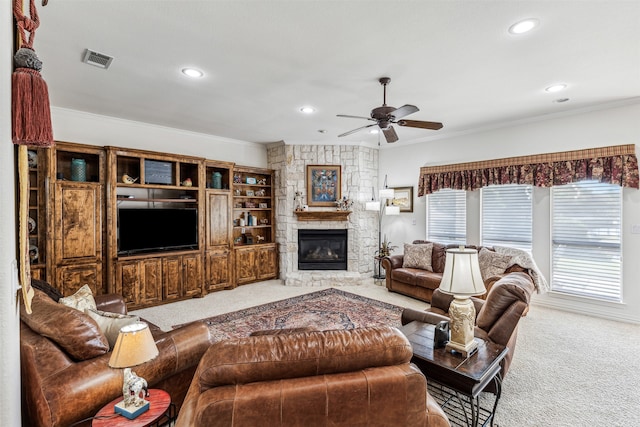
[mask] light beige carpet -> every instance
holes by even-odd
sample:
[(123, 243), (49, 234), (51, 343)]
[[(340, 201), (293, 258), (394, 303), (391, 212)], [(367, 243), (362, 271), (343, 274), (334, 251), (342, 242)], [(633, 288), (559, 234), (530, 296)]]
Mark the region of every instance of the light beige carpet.
[[(497, 410), (496, 425), (500, 427), (595, 427), (640, 426), (640, 364), (637, 360), (640, 353), (640, 325), (621, 323), (540, 307), (534, 304), (525, 318), (520, 322), (517, 346), (511, 367), (503, 385), (503, 394)], [(164, 305), (133, 312), (167, 330), (176, 325), (324, 289), (320, 287), (294, 287), (282, 286), (280, 281), (269, 281), (239, 287), (233, 290), (213, 293), (201, 298)], [(338, 287), (343, 290), (400, 306), (421, 309), (428, 305), (423, 302), (389, 292), (384, 287), (375, 285), (372, 280), (371, 285)]]

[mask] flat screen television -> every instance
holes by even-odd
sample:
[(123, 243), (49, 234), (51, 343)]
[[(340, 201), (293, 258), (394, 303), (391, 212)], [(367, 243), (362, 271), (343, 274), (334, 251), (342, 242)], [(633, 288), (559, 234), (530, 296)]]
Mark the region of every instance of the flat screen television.
[(193, 208), (119, 208), (118, 213), (118, 254), (123, 255), (162, 251), (198, 249), (198, 228), (197, 209)]

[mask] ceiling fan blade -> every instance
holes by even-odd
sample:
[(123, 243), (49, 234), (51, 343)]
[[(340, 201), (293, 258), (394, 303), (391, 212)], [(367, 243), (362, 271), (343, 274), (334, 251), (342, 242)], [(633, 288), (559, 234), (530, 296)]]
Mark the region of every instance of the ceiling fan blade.
[(386, 139), (388, 143), (392, 143), (398, 141), (398, 137), (393, 127), (391, 126), (390, 126), (386, 129), (382, 129), (383, 132)]
[(398, 108), (389, 114), (391, 116), (396, 120), (416, 112), (419, 111), (418, 107), (411, 105), (407, 104), (403, 106)]
[(443, 128), (443, 124), (438, 122), (418, 121), (414, 120), (400, 120), (395, 123), (401, 126), (418, 128), (436, 130)]
[(370, 117), (358, 116), (348, 115), (338, 114), (337, 117), (354, 118), (361, 119), (374, 120), (374, 121), (376, 120)]
[(352, 130), (339, 135), (337, 136), (340, 137), (341, 137), (349, 135), (369, 127), (375, 126), (378, 124), (371, 124), (369, 125), (363, 126)]

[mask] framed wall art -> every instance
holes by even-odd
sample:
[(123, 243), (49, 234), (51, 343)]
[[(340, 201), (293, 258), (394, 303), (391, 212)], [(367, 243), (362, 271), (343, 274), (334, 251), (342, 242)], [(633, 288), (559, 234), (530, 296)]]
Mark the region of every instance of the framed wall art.
[(341, 165), (307, 165), (307, 175), (306, 179), (307, 187), (307, 200), (309, 206), (325, 206), (336, 207), (336, 201), (341, 199)]
[(400, 208), (400, 212), (413, 212), (413, 187), (394, 187), (394, 197), (388, 203), (394, 206), (398, 206)]

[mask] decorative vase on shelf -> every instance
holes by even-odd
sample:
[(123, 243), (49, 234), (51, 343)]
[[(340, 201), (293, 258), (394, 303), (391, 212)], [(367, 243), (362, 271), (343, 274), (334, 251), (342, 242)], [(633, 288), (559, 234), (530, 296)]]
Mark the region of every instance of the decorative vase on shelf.
[(71, 181), (86, 181), (86, 163), (84, 159), (79, 159), (73, 158), (71, 161)]
[(212, 187), (215, 189), (221, 189), (222, 187), (222, 174), (219, 172), (214, 172), (212, 176)]

